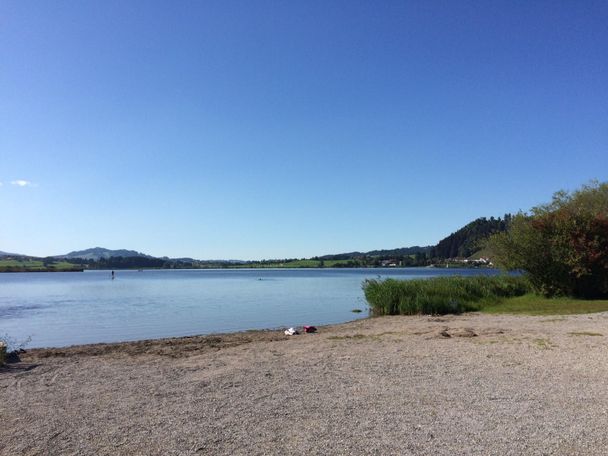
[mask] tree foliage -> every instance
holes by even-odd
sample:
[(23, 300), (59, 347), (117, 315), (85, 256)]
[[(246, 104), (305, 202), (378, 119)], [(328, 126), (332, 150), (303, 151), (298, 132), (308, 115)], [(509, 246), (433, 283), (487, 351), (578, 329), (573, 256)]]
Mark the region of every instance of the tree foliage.
[(527, 272), (534, 287), (545, 295), (567, 295), (590, 298), (608, 296), (608, 183), (593, 182), (572, 193), (561, 191), (556, 193), (550, 203), (533, 208), (529, 214), (519, 213), (511, 221), (508, 231), (492, 236), (488, 245), (494, 252), (496, 262), (507, 269), (520, 269)]

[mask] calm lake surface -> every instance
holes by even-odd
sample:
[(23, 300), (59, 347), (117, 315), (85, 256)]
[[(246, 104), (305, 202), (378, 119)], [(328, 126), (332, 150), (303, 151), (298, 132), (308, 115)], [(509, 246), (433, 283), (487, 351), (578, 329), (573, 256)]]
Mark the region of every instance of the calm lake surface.
[[(366, 317), (369, 311), (360, 285), (366, 278), (394, 278), (407, 279), (451, 275), (493, 275), (499, 272), (492, 270), (419, 268), (382, 269), (310, 269), (288, 270), (283, 269), (211, 270), (177, 270), (117, 271), (115, 280), (111, 280), (110, 271), (86, 271), (82, 273), (0, 273), (0, 337), (7, 335), (13, 341), (19, 343), (31, 338), (26, 347), (57, 347), (75, 344), (121, 341), (294, 326), (307, 324), (316, 325), (338, 323)], [(361, 314), (352, 313), (355, 308), (364, 310)]]

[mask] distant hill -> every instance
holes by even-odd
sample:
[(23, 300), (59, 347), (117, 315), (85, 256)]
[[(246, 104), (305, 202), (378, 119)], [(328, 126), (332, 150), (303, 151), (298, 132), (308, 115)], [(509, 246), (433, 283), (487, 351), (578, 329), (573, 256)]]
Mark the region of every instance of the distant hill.
[(118, 250), (112, 250), (100, 247), (96, 247), (84, 250), (68, 252), (68, 254), (55, 256), (55, 258), (64, 259), (74, 259), (78, 258), (88, 260), (92, 260), (97, 261), (101, 259), (108, 259), (114, 257), (128, 258), (132, 257), (155, 258), (155, 257), (131, 250), (120, 249)]
[(61, 260), (90, 269), (153, 268), (219, 268), (242, 267), (351, 267), (390, 266), (425, 266), (456, 258), (470, 258), (474, 255), (491, 257), (491, 253), (483, 250), (485, 240), (492, 234), (506, 230), (511, 220), (511, 215), (507, 214), (502, 218), (478, 218), (441, 240), (435, 246), (417, 246), (361, 252), (357, 251), (345, 253), (331, 254), (306, 259), (291, 259), (252, 261), (230, 260), (198, 260), (187, 257), (178, 258), (156, 257), (132, 250), (120, 249), (114, 250), (98, 247), (77, 251), (72, 251), (67, 254), (44, 258), (31, 257), (0, 251), (0, 257), (9, 257), (41, 261), (45, 264), (54, 261)]
[(0, 257), (9, 256), (17, 256), (22, 257), (20, 256), (25, 256), (25, 255), (0, 251)]
[(495, 233), (505, 231), (510, 223), (511, 218), (511, 214), (505, 214), (504, 219), (491, 217), (490, 220), (484, 217), (476, 219), (440, 241), (432, 249), (430, 253), (431, 258), (438, 258), (443, 259), (460, 257), (467, 258), (483, 249), (483, 242), (491, 235)]
[(367, 257), (395, 257), (411, 255), (415, 255), (419, 253), (427, 253), (434, 247), (430, 246), (425, 246), (423, 247), (417, 246), (406, 247), (384, 250), (374, 250), (366, 252), (353, 252), (321, 256), (317, 259), (326, 260), (340, 260), (355, 259)]
[[(482, 250), (484, 242), (490, 235), (506, 230), (511, 218), (511, 214), (506, 214), (504, 218), (482, 217), (473, 221), (441, 240), (435, 246), (418, 246), (381, 250), (374, 250), (366, 252), (352, 252), (320, 256), (311, 259), (329, 261), (337, 261), (354, 260), (359, 265), (374, 265), (378, 263), (378, 259), (382, 260), (397, 259), (404, 265), (420, 265), (434, 261), (441, 261), (452, 258), (468, 258), (476, 254), (487, 256), (487, 252)], [(412, 263), (407, 257), (416, 256), (416, 260)]]

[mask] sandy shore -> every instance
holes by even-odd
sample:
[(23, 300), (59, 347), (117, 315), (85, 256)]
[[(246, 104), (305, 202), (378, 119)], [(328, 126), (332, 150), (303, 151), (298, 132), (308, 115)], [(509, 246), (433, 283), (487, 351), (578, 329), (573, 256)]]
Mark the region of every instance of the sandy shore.
[(319, 333), (288, 337), (278, 332), (259, 332), (29, 351), (20, 362), (0, 369), (0, 455), (102, 455), (363, 454), (386, 455), (608, 455), (608, 313), (581, 316), (557, 317), (492, 316), (472, 314), (442, 318), (422, 317), (386, 317), (321, 328)]

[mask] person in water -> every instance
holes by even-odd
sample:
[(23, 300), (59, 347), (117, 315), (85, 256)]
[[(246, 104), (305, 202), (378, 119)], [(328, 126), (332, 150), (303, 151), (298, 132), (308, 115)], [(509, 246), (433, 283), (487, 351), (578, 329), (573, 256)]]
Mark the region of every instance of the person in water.
[(113, 269), (111, 272), (111, 277), (113, 281), (115, 278), (115, 272)]

